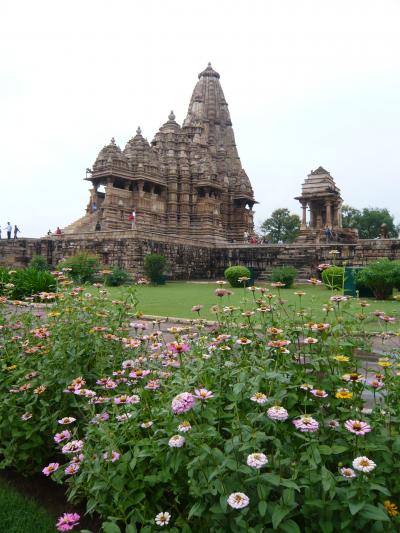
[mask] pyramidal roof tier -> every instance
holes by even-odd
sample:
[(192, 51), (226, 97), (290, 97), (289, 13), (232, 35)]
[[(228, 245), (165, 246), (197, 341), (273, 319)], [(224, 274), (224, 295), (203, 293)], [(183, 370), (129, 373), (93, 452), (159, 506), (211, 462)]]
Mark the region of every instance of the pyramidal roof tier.
[(323, 196), (333, 196), (340, 197), (340, 189), (336, 185), (334, 180), (330, 173), (321, 166), (320, 166), (315, 170), (310, 172), (310, 173), (305, 180), (302, 186), (302, 197)]
[[(219, 175), (226, 181), (226, 176), (232, 188), (236, 188), (239, 184), (238, 178), (243, 170), (236, 146), (235, 138), (228, 106), (220, 82), (220, 76), (209, 63), (206, 69), (199, 74), (197, 82), (192, 94), (186, 118), (183, 123), (182, 129), (192, 141), (194, 145), (199, 145), (205, 148), (211, 157), (216, 161)], [(253, 195), (247, 191), (246, 195)]]

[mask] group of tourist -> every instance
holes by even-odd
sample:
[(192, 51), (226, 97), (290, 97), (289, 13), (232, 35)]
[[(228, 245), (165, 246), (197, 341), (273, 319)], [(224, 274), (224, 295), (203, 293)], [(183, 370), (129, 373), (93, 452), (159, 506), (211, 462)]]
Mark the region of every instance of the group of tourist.
[(13, 232), (13, 238), (16, 239), (18, 238), (18, 233), (20, 233), (20, 231), (16, 224), (15, 226), (14, 224), (14, 230), (10, 222), (7, 222), (6, 226), (3, 228), (0, 226), (0, 240), (2, 236), (2, 229), (3, 229), (5, 230), (7, 234), (7, 239), (10, 240)]

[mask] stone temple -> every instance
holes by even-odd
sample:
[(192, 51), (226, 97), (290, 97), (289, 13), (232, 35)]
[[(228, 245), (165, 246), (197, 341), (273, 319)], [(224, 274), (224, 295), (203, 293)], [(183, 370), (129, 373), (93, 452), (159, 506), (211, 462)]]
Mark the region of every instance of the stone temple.
[[(340, 191), (330, 173), (321, 166), (309, 173), (302, 186), (302, 191), (301, 195), (295, 198), (301, 203), (302, 208), (301, 227), (299, 236), (296, 242), (319, 242), (325, 239), (325, 228), (328, 227), (331, 229), (333, 240), (337, 242), (356, 242), (358, 237), (357, 230), (342, 227), (342, 206), (343, 202)], [(309, 220), (307, 220), (307, 206), (309, 210)]]
[[(90, 197), (85, 216), (64, 229), (65, 234), (76, 234), (97, 231), (131, 230), (141, 235), (179, 236), (193, 239), (200, 238), (215, 243), (243, 241), (244, 232), (253, 232), (253, 207), (256, 202), (249, 179), (241, 164), (237, 149), (228, 106), (219, 80), (220, 76), (209, 64), (207, 68), (198, 75), (199, 79), (193, 91), (186, 118), (181, 126), (172, 111), (150, 144), (143, 136), (140, 127), (122, 151), (114, 139), (100, 151), (91, 169), (87, 169), (87, 180), (91, 182)], [(135, 212), (135, 223), (131, 222)]]

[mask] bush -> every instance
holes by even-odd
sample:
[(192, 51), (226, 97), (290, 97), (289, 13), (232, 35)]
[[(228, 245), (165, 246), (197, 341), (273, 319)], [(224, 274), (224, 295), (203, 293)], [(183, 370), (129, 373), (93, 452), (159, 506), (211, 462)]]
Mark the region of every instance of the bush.
[(294, 267), (288, 266), (281, 266), (283, 267), (272, 268), (272, 282), (280, 282), (285, 284), (285, 288), (289, 288), (293, 286), (294, 281), (297, 275), (297, 271)]
[(165, 279), (163, 275), (166, 267), (166, 258), (159, 254), (150, 254), (145, 257), (144, 264), (144, 270), (146, 274), (153, 283), (161, 284), (165, 283)]
[(226, 269), (224, 273), (225, 277), (232, 287), (243, 287), (243, 282), (238, 281), (239, 278), (246, 277), (250, 280), (251, 276), (251, 272), (247, 267), (241, 266), (233, 266)]
[(70, 274), (74, 281), (78, 283), (89, 283), (93, 282), (95, 275), (99, 268), (100, 264), (99, 259), (96, 255), (85, 252), (82, 252), (70, 257), (59, 263), (58, 268), (59, 270), (66, 268), (71, 269)]
[(400, 261), (391, 261), (388, 259), (383, 259), (369, 264), (359, 272), (357, 274), (357, 283), (360, 283), (370, 288), (373, 292), (376, 299), (386, 299), (391, 296), (393, 289), (400, 286)]
[(337, 266), (332, 266), (322, 271), (321, 275), (323, 282), (328, 289), (335, 290), (340, 290), (343, 288), (344, 276), (344, 268)]
[(38, 255), (33, 255), (33, 256), (29, 264), (30, 268), (33, 268), (40, 271), (50, 271), (52, 267), (48, 264), (47, 260), (44, 256)]
[(14, 270), (1, 269), (0, 274), (0, 294), (6, 294), (13, 299), (22, 299), (43, 292), (50, 292), (55, 290), (56, 286), (56, 279), (48, 272), (29, 267), (30, 268)]
[(112, 268), (110, 273), (105, 275), (104, 282), (106, 286), (120, 286), (128, 282), (130, 276), (128, 272), (121, 268), (117, 266)]

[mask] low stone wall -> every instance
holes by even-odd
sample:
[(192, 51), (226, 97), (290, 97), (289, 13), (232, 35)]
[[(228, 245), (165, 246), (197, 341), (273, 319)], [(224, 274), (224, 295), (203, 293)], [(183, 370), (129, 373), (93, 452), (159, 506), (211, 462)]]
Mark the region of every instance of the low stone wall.
[(169, 268), (168, 277), (172, 279), (210, 279), (221, 277), (225, 268), (232, 265), (241, 264), (254, 268), (256, 278), (265, 275), (274, 266), (291, 265), (298, 269), (301, 277), (309, 276), (319, 263), (332, 261), (331, 250), (336, 249), (340, 251), (340, 255), (336, 256), (336, 263), (357, 266), (362, 266), (373, 260), (384, 257), (392, 259), (400, 259), (400, 239), (361, 240), (354, 244), (303, 244), (281, 245), (213, 244), (174, 237), (168, 239), (156, 236), (142, 238), (127, 231), (117, 231), (72, 235), (54, 236), (38, 239), (0, 240), (0, 266), (16, 267), (26, 266), (34, 254), (44, 255), (50, 264), (55, 265), (62, 259), (84, 250), (97, 254), (104, 265), (117, 265), (132, 272), (142, 273), (143, 269), (143, 260), (148, 253), (159, 253), (167, 257)]

